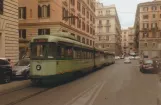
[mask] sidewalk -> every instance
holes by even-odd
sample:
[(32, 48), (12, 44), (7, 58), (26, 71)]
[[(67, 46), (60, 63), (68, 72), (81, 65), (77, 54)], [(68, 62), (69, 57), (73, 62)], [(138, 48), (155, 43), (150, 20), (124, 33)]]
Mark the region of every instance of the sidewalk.
[(10, 83), (4, 84), (0, 84), (0, 95), (10, 92), (17, 90), (22, 89), (31, 85), (31, 84), (30, 80), (25, 80), (21, 81), (14, 81)]

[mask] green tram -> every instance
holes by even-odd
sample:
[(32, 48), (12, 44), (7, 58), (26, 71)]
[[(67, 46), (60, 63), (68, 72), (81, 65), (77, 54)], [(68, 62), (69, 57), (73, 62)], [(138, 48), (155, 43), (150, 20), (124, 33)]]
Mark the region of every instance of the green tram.
[(45, 35), (34, 37), (31, 41), (31, 46), (30, 44), (31, 49), (31, 53), (30, 58), (31, 58), (30, 77), (32, 82), (35, 83), (44, 79), (50, 79), (54, 77), (56, 77), (60, 75), (64, 75), (67, 73), (84, 72), (88, 72), (94, 70), (94, 68), (99, 68), (105, 65), (108, 65), (114, 63), (114, 55), (96, 48), (89, 46), (79, 42), (72, 36), (66, 33), (60, 32), (61, 33), (56, 33), (52, 35)]

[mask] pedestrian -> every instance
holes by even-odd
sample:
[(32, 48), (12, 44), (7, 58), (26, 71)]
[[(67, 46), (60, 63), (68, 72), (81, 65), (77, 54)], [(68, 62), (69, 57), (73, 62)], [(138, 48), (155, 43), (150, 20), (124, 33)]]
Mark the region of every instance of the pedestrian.
[(8, 59), (8, 63), (9, 62), (11, 67), (13, 67), (11, 60), (12, 59)]

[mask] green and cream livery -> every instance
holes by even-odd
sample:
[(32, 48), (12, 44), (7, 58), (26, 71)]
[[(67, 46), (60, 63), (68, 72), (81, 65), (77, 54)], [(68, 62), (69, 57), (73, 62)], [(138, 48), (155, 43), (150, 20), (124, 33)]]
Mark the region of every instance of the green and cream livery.
[(52, 35), (43, 35), (35, 37), (32, 39), (30, 47), (31, 47), (31, 57), (30, 55), (31, 60), (30, 77), (33, 82), (42, 80), (43, 79), (49, 79), (49, 77), (53, 77), (59, 75), (64, 75), (65, 73), (82, 72), (86, 72), (91, 71), (95, 68), (98, 68), (104, 65), (108, 65), (114, 63), (114, 54), (111, 54), (95, 48), (88, 45), (86, 45), (77, 41), (74, 36), (72, 36), (67, 33), (59, 32), (60, 33), (55, 33)]

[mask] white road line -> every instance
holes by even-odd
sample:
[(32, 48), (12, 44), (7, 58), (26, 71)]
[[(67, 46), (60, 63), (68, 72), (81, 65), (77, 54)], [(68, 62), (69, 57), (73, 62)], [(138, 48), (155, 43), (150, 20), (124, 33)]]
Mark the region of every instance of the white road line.
[(99, 84), (97, 83), (95, 84), (91, 87), (90, 87), (86, 90), (82, 92), (71, 100), (64, 105), (70, 105), (77, 99), (89, 91), (94, 87), (98, 86), (100, 83)]
[(94, 102), (96, 98), (99, 94), (102, 89), (106, 83), (107, 82), (103, 82), (102, 84), (92, 99), (88, 105), (93, 105)]

